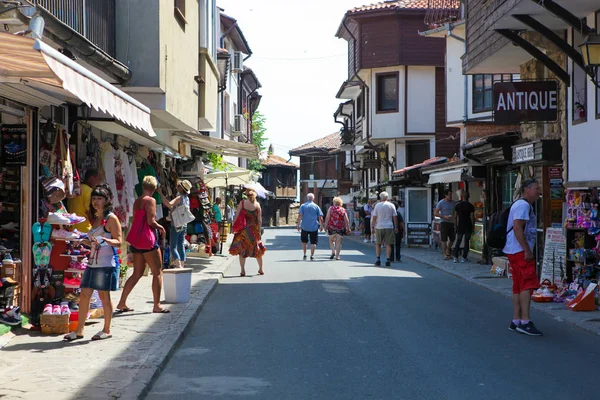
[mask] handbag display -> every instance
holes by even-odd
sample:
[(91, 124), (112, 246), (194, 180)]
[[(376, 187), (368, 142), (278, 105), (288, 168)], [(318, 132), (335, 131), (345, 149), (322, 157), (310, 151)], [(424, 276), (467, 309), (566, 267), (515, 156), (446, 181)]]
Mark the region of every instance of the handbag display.
[(196, 219), (195, 215), (191, 212), (190, 208), (184, 204), (180, 204), (171, 211), (171, 218), (173, 225), (177, 228), (183, 227), (192, 222)]
[(246, 228), (247, 223), (246, 220), (246, 212), (245, 208), (242, 207), (242, 208), (239, 214), (232, 227), (232, 231), (234, 234), (239, 232)]
[(66, 198), (64, 182), (56, 178), (51, 177), (43, 180), (42, 183), (44, 189), (45, 195), (51, 204), (55, 204), (60, 202)]

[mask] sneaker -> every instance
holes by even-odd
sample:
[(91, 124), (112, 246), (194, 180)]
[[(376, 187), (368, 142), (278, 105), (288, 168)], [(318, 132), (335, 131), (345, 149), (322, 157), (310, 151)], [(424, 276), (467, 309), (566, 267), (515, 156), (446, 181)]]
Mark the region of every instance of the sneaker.
[(381, 266), (381, 262), (382, 261), (378, 260), (373, 264), (376, 266)]
[(513, 322), (511, 321), (509, 328), (510, 331), (514, 332), (518, 332), (517, 329), (517, 325)]
[(9, 222), (9, 223), (2, 225), (0, 225), (0, 228), (7, 230), (18, 230), (19, 224), (14, 222)]
[(391, 264), (390, 260), (387, 260), (385, 264), (385, 266), (390, 267), (391, 265)]
[(44, 315), (52, 315), (53, 311), (53, 308), (51, 304), (46, 304), (42, 313)]
[(71, 312), (69, 308), (68, 303), (65, 303), (60, 306), (61, 315), (70, 315), (71, 313)]
[(65, 214), (55, 213), (49, 213), (48, 215), (47, 222), (52, 225), (70, 225), (72, 221), (68, 218), (67, 218)]
[(2, 261), (2, 264), (13, 264), (14, 262), (14, 261), (10, 253), (6, 252), (8, 253), (5, 253)]
[(530, 322), (526, 324), (521, 324), (516, 328), (518, 332), (524, 333), (524, 334), (532, 336), (541, 336), (544, 334), (536, 328), (533, 323), (534, 322)]
[(460, 262), (462, 263), (466, 263), (468, 260), (467, 259), (463, 257)]
[(458, 258), (454, 257), (453, 259), (453, 263), (458, 263)]
[(303, 257), (304, 262), (306, 259), (307, 261), (307, 257), (305, 254)]
[(22, 321), (18, 307), (9, 307), (1, 310), (0, 313), (0, 323), (3, 323), (7, 325), (14, 326), (21, 325)]
[(58, 305), (54, 305), (52, 309), (52, 315), (61, 315), (61, 307)]
[(75, 225), (86, 221), (86, 218), (84, 217), (79, 216), (75, 214), (64, 214), (65, 217), (69, 219), (70, 223), (70, 224)]
[(370, 241), (368, 239), (364, 239), (363, 241), (364, 243), (368, 243)]
[(59, 239), (70, 240), (79, 239), (79, 235), (75, 232), (70, 232), (64, 229), (60, 229), (56, 230), (56, 229), (52, 231), (52, 233), (51, 237), (55, 239)]

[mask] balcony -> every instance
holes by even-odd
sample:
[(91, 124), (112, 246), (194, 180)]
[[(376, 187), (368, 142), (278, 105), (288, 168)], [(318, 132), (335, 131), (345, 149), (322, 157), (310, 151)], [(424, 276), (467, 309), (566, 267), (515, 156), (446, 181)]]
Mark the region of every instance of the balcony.
[(93, 1), (87, 0), (30, 0), (34, 3), (44, 8), (65, 24), (82, 35), (105, 52), (111, 56), (115, 56), (115, 28), (116, 24), (115, 17), (115, 0), (97, 0)]
[(297, 194), (297, 190), (295, 186), (293, 187), (279, 186), (277, 187), (276, 187), (274, 192), (277, 198), (278, 197), (283, 197), (296, 198)]
[(428, 8), (425, 17), (425, 24), (431, 27), (441, 26), (441, 25), (454, 22), (462, 18), (462, 6), (460, 0), (428, 0)]

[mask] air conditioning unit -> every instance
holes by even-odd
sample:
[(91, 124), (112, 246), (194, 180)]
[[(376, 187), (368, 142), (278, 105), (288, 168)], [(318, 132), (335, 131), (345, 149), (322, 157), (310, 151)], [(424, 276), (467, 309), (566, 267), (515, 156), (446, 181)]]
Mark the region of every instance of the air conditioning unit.
[(233, 53), (233, 61), (232, 72), (236, 72), (238, 73), (243, 71), (243, 53), (238, 51), (237, 51)]
[(242, 136), (244, 132), (243, 125), (245, 122), (243, 116), (244, 115), (239, 114), (234, 116), (234, 124), (232, 134), (234, 136)]

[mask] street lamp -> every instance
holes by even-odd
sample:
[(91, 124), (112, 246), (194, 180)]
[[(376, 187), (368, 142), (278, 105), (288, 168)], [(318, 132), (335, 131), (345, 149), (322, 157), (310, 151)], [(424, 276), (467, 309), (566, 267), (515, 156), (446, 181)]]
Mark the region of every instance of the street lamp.
[(584, 41), (579, 45), (582, 55), (584, 63), (586, 67), (597, 68), (600, 64), (600, 35), (593, 33), (586, 37)]

